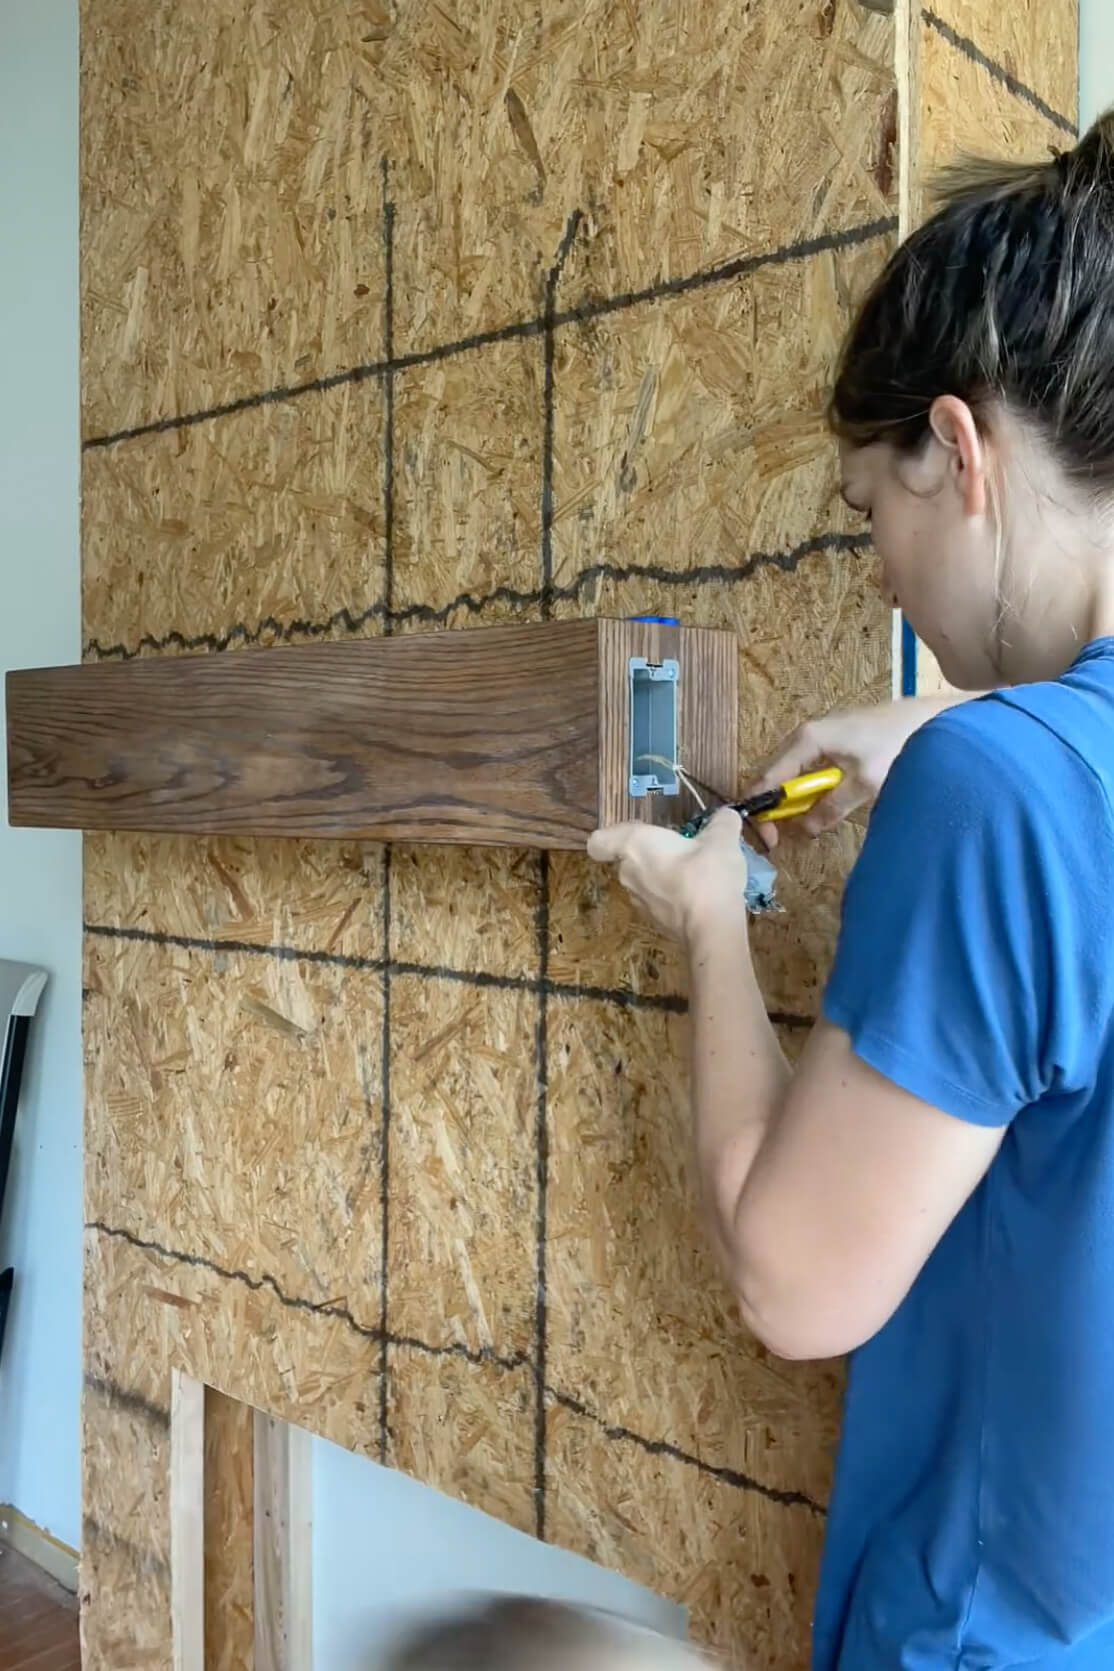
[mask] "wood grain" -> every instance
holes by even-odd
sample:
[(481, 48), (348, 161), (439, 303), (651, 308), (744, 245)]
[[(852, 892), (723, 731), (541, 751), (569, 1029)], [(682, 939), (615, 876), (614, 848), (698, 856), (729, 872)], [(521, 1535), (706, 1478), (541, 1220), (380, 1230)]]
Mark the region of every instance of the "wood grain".
[(6, 1671), (81, 1671), (77, 1600), (37, 1566), (6, 1544), (0, 1544), (0, 1663)]
[[(9, 820), (16, 825), (179, 833), (409, 840), (577, 849), (602, 816), (647, 816), (647, 803), (627, 801), (625, 655), (653, 653), (663, 630), (646, 624), (582, 620), (204, 655), (178, 656), (8, 673)], [(701, 673), (699, 688), (683, 696), (706, 768), (726, 770), (734, 744), (735, 694), (726, 666), (735, 653), (730, 634), (675, 630), (675, 653)]]
[(205, 1671), (240, 1671), (251, 1663), (255, 1623), (253, 1545), (254, 1436), (255, 1411), (250, 1406), (205, 1385), (205, 1498), (204, 1555)]
[(645, 656), (651, 663), (674, 657), (679, 663), (677, 726), (679, 762), (694, 778), (728, 799), (736, 793), (738, 765), (738, 652), (733, 633), (697, 630), (637, 621), (600, 620), (599, 627), (600, 726), (598, 772), (599, 822), (604, 825), (629, 819), (676, 825), (694, 809), (689, 796), (652, 795), (632, 801), (627, 792), (629, 743), (628, 722), (628, 662), (633, 655)]
[(171, 1613), (174, 1671), (205, 1671), (204, 1594), (204, 1446), (205, 1410), (204, 1385), (174, 1368), (171, 1381), (170, 1468), (170, 1557)]
[(255, 1600), (254, 1671), (309, 1671), (312, 1655), (312, 1604), (311, 1435), (306, 1431), (257, 1410), (254, 1415), (254, 1552)]

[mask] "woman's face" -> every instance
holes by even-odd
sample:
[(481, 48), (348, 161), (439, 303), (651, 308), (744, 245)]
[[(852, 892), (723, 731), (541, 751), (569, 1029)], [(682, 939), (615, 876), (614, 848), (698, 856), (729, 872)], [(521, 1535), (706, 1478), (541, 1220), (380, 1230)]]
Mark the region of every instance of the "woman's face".
[(899, 453), (885, 441), (863, 446), (841, 443), (842, 494), (849, 505), (869, 518), (884, 594), (901, 609), (914, 631), (936, 656), (945, 679), (959, 689), (978, 690), (1001, 685), (997, 538), (986, 495), (986, 483), (973, 481), (959, 447), (931, 431), (916, 453)]

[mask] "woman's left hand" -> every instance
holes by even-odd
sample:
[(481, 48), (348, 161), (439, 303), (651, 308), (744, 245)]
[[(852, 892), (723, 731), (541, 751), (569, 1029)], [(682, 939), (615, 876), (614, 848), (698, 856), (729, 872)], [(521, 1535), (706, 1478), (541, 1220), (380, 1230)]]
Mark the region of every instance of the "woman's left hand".
[(745, 920), (746, 859), (740, 847), (741, 820), (733, 808), (720, 808), (700, 833), (692, 838), (682, 837), (677, 831), (635, 821), (597, 830), (589, 838), (587, 852), (595, 861), (618, 864), (618, 880), (666, 934), (687, 942), (707, 926), (722, 924), (723, 920)]

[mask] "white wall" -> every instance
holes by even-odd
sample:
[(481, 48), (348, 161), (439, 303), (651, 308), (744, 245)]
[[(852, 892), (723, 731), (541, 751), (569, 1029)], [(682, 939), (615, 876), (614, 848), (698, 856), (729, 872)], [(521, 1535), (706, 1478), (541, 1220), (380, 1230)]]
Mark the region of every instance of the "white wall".
[[(78, 437), (77, 0), (0, 0), (0, 668), (75, 661), (79, 655), (79, 441)], [(41, 964), (51, 979), (31, 1031), (12, 1171), (0, 1234), (0, 1267), (15, 1266), (15, 1287), (0, 1371), (0, 1502), (8, 1502), (73, 1548), (78, 1544), (81, 1236), (81, 1133), (80, 992), (81, 854), (76, 833), (13, 831), (0, 821), (0, 956)], [(6, 785), (0, 764), (0, 791), (6, 807)]]
[(1085, 128), (1100, 114), (1114, 103), (1114, 0), (1080, 0), (1080, 124)]
[(478, 1592), (542, 1596), (609, 1611), (682, 1639), (687, 1635), (687, 1612), (625, 1579), (576, 1556), (545, 1545), (423, 1485), (316, 1438), (312, 1443), (313, 1517), (313, 1665), (324, 1671), (375, 1671), (385, 1645), (398, 1625), (450, 1604), (455, 1597)]

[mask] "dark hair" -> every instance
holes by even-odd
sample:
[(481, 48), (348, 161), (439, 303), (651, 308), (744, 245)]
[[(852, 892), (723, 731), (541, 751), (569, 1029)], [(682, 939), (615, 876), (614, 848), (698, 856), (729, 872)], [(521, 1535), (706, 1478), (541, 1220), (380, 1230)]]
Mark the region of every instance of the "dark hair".
[(1043, 163), (972, 161), (946, 171), (935, 193), (942, 206), (899, 247), (868, 294), (844, 346), (828, 411), (836, 435), (858, 444), (886, 439), (900, 450), (913, 450), (925, 439), (931, 403), (943, 393), (961, 397), (981, 421), (995, 402), (1035, 422), (1069, 475), (1098, 489), (1114, 489), (1114, 110), (1093, 126), (1074, 149)]
[(599, 1647), (604, 1632), (595, 1619), (563, 1604), (540, 1599), (508, 1596), (491, 1598), (420, 1624), (398, 1642), (388, 1658), (389, 1671), (522, 1671), (540, 1663), (557, 1665), (586, 1658), (590, 1649)]
[(676, 1671), (682, 1656), (695, 1666), (703, 1657), (683, 1645), (605, 1613), (539, 1598), (511, 1596), (484, 1597), (420, 1624), (397, 1640), (385, 1658), (388, 1671), (577, 1671), (601, 1660), (610, 1651), (630, 1650), (633, 1642), (641, 1640), (658, 1651), (663, 1667), (668, 1661)]

